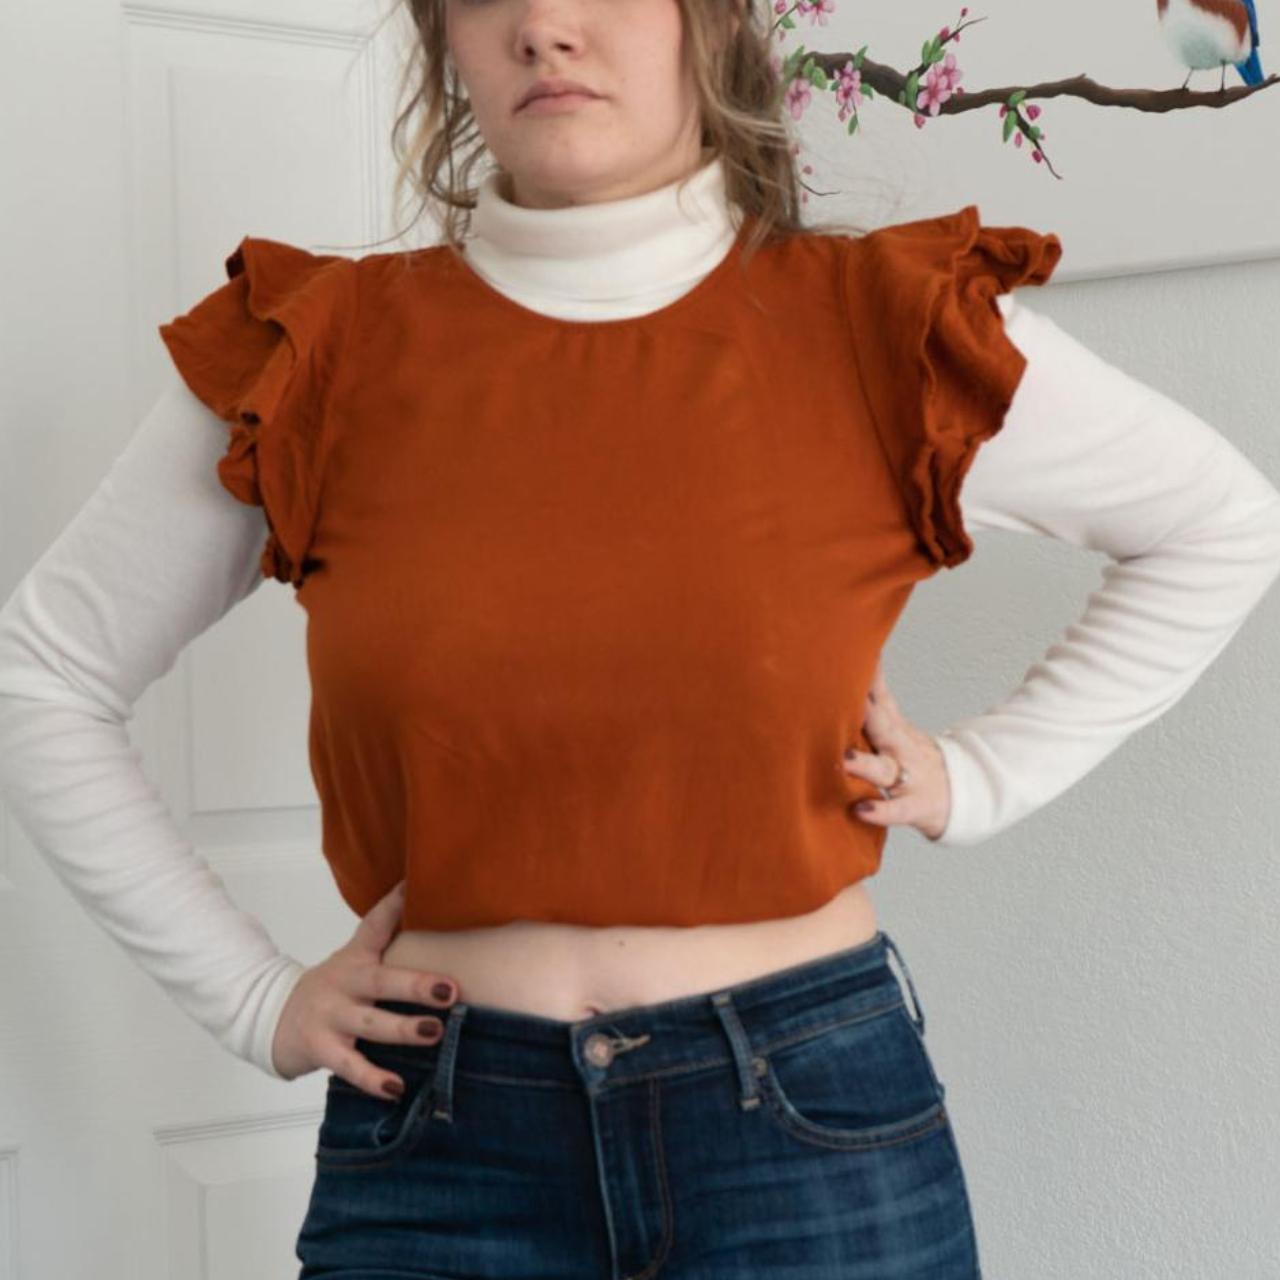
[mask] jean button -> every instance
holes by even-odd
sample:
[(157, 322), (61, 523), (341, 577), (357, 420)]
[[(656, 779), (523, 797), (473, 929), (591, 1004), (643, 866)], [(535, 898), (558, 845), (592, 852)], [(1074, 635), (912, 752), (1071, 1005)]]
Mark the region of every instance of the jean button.
[(614, 1056), (615, 1050), (613, 1045), (608, 1036), (600, 1033), (589, 1036), (584, 1045), (585, 1056), (592, 1064), (602, 1067), (609, 1065)]

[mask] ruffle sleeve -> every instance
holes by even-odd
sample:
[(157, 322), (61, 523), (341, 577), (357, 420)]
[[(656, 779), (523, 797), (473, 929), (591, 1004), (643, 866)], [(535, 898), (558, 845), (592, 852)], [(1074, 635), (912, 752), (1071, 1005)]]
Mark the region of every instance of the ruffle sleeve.
[(263, 575), (298, 586), (316, 563), (309, 555), (315, 527), (326, 442), (325, 422), (332, 386), (355, 309), (355, 261), (344, 256), (316, 254), (281, 241), (245, 236), (224, 263), (228, 280), (185, 313), (158, 327), (160, 336), (189, 389), (231, 426), (227, 449), (216, 466), (221, 484), (242, 503), (263, 506), (269, 533), (260, 560)]
[(935, 566), (955, 567), (972, 555), (973, 545), (962, 521), (959, 499), (962, 482), (979, 446), (1000, 430), (1027, 362), (1006, 332), (997, 296), (1021, 285), (1046, 283), (1062, 255), (1060, 238), (1022, 226), (983, 226), (976, 204), (951, 213), (882, 227), (849, 240), (844, 265), (845, 298), (858, 370), (877, 432), (925, 554)]

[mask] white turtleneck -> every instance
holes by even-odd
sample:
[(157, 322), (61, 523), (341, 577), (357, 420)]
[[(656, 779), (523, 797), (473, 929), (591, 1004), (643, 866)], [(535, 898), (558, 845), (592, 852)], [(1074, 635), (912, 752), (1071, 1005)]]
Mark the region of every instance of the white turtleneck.
[(694, 287), (726, 255), (736, 235), (727, 199), (723, 164), (718, 158), (695, 171), (677, 200), (676, 183), (628, 199), (549, 210), (523, 208), (505, 199), (500, 174), (491, 171), (480, 183), (465, 255), (476, 271), (498, 289), (525, 307), (568, 320), (609, 320), (656, 311)]
[[(235, 501), (215, 476), (227, 429), (170, 368), (163, 391), (93, 495), (25, 576), (0, 611), (0, 781), (20, 823), (77, 900), (189, 1014), (231, 1052), (277, 1077), (270, 1050), (279, 1015), (304, 966), (278, 949), (259, 920), (237, 907), (144, 775), (125, 728), (137, 699), (189, 643), (259, 586), (264, 511)], [(1010, 335), (1028, 362), (1002, 431), (979, 449), (961, 491), (962, 515), (971, 533), (994, 527), (1040, 534), (1106, 553), (1110, 561), (1086, 607), (1003, 702), (937, 733), (951, 783), (951, 816), (938, 844), (971, 846), (1059, 796), (1135, 732), (1175, 704), (1224, 648), (1280, 571), (1280, 492), (1228, 441), (1190, 411), (1095, 355), (1049, 320), (1006, 295), (999, 299)], [(698, 283), (727, 252), (734, 235), (719, 160), (700, 168), (678, 201), (676, 183), (635, 198), (555, 210), (517, 208), (501, 195), (496, 172), (481, 184), (465, 256), (489, 283), (526, 307), (572, 320), (622, 318), (662, 307)]]

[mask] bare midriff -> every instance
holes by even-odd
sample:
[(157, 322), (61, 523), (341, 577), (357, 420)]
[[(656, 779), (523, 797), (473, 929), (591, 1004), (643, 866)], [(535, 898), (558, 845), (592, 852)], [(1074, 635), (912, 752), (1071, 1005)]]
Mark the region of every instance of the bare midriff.
[(596, 1014), (713, 991), (858, 945), (873, 938), (879, 926), (870, 893), (856, 881), (812, 913), (770, 920), (685, 927), (651, 926), (590, 927), (553, 922), (515, 921), (504, 925), (467, 930), (399, 932), (382, 956), (384, 964), (421, 970), (457, 982), (460, 1001), (571, 1022)]

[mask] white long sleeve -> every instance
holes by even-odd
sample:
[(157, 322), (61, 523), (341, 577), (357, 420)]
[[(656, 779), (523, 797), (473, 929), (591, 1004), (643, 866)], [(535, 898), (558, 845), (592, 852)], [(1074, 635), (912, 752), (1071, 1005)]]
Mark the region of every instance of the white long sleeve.
[(969, 531), (998, 528), (1048, 536), (1109, 555), (1101, 586), (1089, 596), (1082, 615), (1061, 634), (1003, 702), (934, 734), (944, 755), (952, 792), (949, 823), (934, 843), (973, 846), (1061, 795), (1134, 733), (1176, 704), (1235, 634), (1280, 572), (1280, 491), (1223, 436), (1184, 406), (1100, 357), (1051, 320), (1007, 294), (998, 298), (1010, 338), (1027, 358), (1027, 366), (1001, 430), (979, 448), (959, 493), (962, 516)]
[(215, 465), (227, 446), (227, 428), (172, 372), (164, 391), (86, 504), (21, 581), (0, 612), (0, 783), (19, 823), (79, 903), (185, 1011), (232, 1053), (279, 1079), (270, 1050), (279, 1015), (304, 966), (278, 949), (259, 920), (234, 905), (219, 878), (184, 836), (143, 770), (125, 727), (143, 690), (170, 669), (182, 649), (263, 582), (258, 566), (266, 529), (262, 509), (238, 502), (220, 486)]

